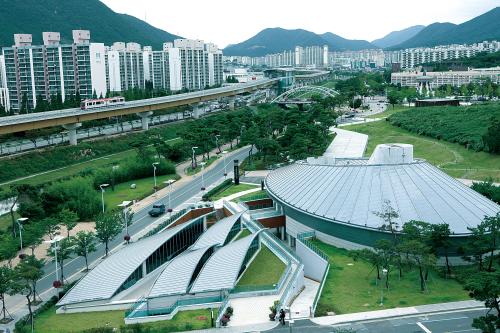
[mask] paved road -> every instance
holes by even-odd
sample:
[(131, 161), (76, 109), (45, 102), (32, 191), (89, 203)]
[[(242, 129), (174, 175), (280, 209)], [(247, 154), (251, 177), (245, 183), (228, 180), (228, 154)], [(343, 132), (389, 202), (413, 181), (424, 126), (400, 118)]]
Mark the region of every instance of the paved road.
[(309, 320), (295, 321), (291, 331), (287, 321), (287, 326), (280, 326), (267, 332), (278, 333), (288, 333), (292, 332), (309, 333), (332, 333), (337, 332), (368, 333), (462, 333), (480, 333), (481, 331), (471, 327), (473, 319), (484, 314), (486, 310), (461, 310), (454, 312), (449, 312), (415, 316), (370, 321), (330, 326), (320, 326), (313, 323)]
[[(200, 192), (202, 179), (200, 175), (184, 185), (172, 191), (171, 199), (173, 207), (177, 207)], [(129, 234), (134, 235), (148, 226), (157, 220), (157, 218), (152, 218), (147, 214), (153, 204), (151, 204), (133, 215), (133, 223), (129, 228)], [(52, 284), (55, 279), (55, 264), (49, 263), (44, 267), (45, 276), (37, 282), (37, 286), (38, 292), (41, 293), (52, 288)], [(206, 171), (203, 176), (205, 187), (207, 187), (224, 177), (224, 163), (222, 159), (221, 161)], [(69, 261), (65, 262), (64, 269), (65, 278), (78, 272), (85, 267), (83, 256), (68, 260)], [(227, 171), (232, 170), (233, 166), (233, 160), (236, 159), (242, 161), (248, 156), (249, 148), (245, 148), (226, 159)], [(89, 262), (92, 262), (104, 255), (104, 245), (98, 244), (97, 251), (89, 255)], [(125, 235), (124, 231), (114, 239), (109, 245), (111, 249), (121, 244)], [(168, 200), (166, 195), (158, 198), (156, 202), (160, 201), (164, 203)]]

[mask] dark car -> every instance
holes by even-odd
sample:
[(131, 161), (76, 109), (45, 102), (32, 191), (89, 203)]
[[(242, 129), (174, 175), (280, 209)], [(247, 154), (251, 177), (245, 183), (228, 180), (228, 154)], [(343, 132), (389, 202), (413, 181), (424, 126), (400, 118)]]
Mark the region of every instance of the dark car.
[(165, 213), (166, 209), (166, 208), (164, 204), (154, 204), (152, 209), (148, 212), (151, 217), (157, 217)]

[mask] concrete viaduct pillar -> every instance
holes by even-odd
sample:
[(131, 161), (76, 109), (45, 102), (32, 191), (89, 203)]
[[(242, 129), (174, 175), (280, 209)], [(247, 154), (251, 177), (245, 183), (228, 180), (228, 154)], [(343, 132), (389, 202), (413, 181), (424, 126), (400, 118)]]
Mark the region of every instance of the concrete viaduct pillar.
[(199, 105), (200, 104), (197, 104), (193, 106), (193, 118), (195, 119), (199, 119), (201, 114), (202, 114), (202, 111)]
[(63, 125), (63, 129), (64, 127), (68, 132), (69, 137), (69, 141), (70, 145), (77, 145), (77, 129), (83, 125), (80, 123), (75, 123), (73, 124), (69, 124)]
[(149, 124), (150, 118), (153, 114), (153, 112), (152, 111), (149, 111), (145, 112), (137, 113), (137, 114), (141, 119), (142, 125), (142, 129), (144, 130), (148, 130), (149, 128)]
[(234, 97), (229, 97), (229, 100), (228, 105), (230, 110), (234, 110), (235, 108), (235, 104), (236, 98)]

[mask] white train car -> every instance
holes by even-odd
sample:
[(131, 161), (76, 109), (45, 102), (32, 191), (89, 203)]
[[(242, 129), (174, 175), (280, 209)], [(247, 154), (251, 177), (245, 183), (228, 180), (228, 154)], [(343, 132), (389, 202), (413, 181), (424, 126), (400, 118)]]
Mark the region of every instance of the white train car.
[(81, 109), (84, 110), (88, 110), (106, 107), (125, 104), (125, 98), (120, 96), (115, 97), (99, 99), (88, 99), (81, 102)]

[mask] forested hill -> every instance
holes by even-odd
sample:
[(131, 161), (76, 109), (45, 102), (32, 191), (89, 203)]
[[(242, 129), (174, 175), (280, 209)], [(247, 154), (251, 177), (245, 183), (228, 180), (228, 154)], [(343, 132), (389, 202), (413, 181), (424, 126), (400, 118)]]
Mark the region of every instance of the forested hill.
[(152, 26), (147, 23), (132, 16), (116, 13), (101, 2), (96, 0), (0, 0), (0, 47), (13, 46), (13, 33), (28, 33), (33, 35), (33, 44), (42, 44), (42, 32), (47, 31), (61, 32), (62, 42), (72, 42), (72, 30), (80, 29), (91, 30), (91, 40), (95, 42), (102, 42), (109, 46), (115, 41), (132, 42), (137, 42), (143, 45), (149, 45), (156, 49), (161, 49), (164, 42), (172, 40), (179, 37)]

